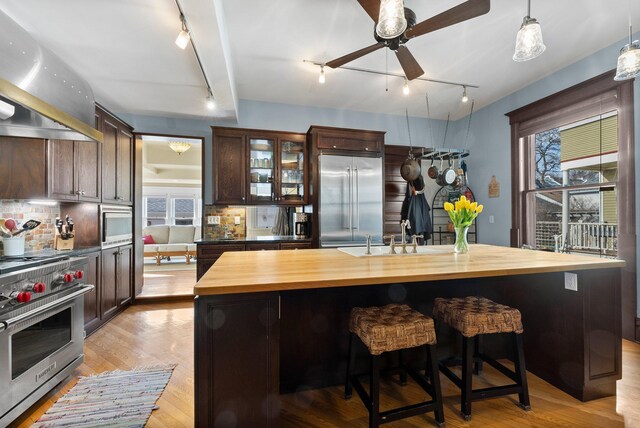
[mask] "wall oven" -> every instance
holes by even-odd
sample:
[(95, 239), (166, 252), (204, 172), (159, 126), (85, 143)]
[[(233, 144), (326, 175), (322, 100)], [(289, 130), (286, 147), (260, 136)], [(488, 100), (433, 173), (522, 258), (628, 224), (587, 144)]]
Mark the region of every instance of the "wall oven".
[(72, 373), (83, 362), (84, 322), (84, 295), (94, 289), (93, 285), (82, 283), (87, 259), (74, 258), (0, 276), (0, 386), (0, 426), (5, 426), (27, 409), (45, 394)]
[(121, 206), (101, 205), (100, 208), (101, 233), (102, 247), (107, 248), (127, 244), (132, 242), (133, 234), (133, 212), (131, 207)]

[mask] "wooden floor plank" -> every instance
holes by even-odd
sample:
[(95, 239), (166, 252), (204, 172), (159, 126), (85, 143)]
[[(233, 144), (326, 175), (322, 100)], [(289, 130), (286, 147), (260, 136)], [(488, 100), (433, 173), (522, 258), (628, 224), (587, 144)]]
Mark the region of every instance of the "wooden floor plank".
[[(87, 339), (85, 345), (85, 361), (68, 382), (42, 399), (20, 418), (12, 427), (29, 427), (61, 396), (77, 382), (77, 376), (117, 369), (128, 369), (149, 364), (178, 363), (176, 369), (147, 426), (152, 428), (193, 427), (194, 384), (193, 365), (193, 305), (189, 303), (137, 305), (129, 308)], [(473, 419), (466, 423), (459, 415), (459, 392), (449, 380), (441, 376), (445, 406), (445, 419), (448, 427), (624, 427), (640, 427), (640, 344), (624, 341), (623, 346), (623, 379), (618, 382), (618, 396), (582, 403), (529, 373), (529, 380), (532, 410), (526, 413), (517, 407), (515, 397), (501, 398), (473, 403)], [(282, 395), (281, 427), (368, 427), (367, 410), (355, 395), (351, 400), (344, 400), (342, 386)], [(396, 406), (426, 399), (426, 395), (411, 379), (406, 387), (402, 387), (392, 379), (385, 378), (382, 382), (382, 407)], [(433, 426), (433, 415), (423, 415), (384, 425), (391, 427), (418, 427)], [(479, 386), (503, 381), (498, 372), (485, 364), (486, 370), (477, 381)]]

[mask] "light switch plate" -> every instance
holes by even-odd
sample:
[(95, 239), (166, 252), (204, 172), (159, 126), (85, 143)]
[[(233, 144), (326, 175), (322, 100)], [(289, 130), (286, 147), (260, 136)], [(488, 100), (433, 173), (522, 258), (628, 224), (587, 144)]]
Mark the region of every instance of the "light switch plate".
[(574, 291), (578, 291), (578, 281), (577, 274), (569, 272), (565, 272), (565, 289)]
[(240, 216), (235, 216), (234, 219), (235, 225), (239, 225), (241, 223), (241, 219)]
[(489, 223), (492, 224), (495, 222), (494, 216), (492, 215), (490, 215), (489, 218)]
[(208, 216), (207, 219), (207, 223), (211, 225), (219, 225), (220, 223), (220, 216)]

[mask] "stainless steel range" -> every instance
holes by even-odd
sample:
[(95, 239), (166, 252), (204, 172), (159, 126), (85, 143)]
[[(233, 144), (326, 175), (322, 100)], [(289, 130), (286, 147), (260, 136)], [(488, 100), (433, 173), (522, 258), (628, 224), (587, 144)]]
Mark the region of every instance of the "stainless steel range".
[(0, 258), (0, 426), (6, 426), (56, 385), (73, 372), (83, 361), (84, 321), (84, 294), (92, 290), (95, 286), (83, 283), (84, 272), (87, 266), (87, 259), (80, 257), (69, 258), (58, 256), (41, 259), (28, 257), (23, 260)]

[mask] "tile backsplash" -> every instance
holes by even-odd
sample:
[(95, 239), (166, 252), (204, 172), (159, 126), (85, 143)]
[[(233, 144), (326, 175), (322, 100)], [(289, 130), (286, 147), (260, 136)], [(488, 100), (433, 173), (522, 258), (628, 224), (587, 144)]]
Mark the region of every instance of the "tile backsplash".
[[(31, 219), (37, 220), (43, 222), (36, 229), (25, 233), (25, 251), (36, 251), (53, 247), (55, 232), (55, 218), (60, 215), (60, 205), (49, 206), (30, 204), (23, 200), (0, 200), (0, 218), (13, 218), (20, 224)], [(0, 253), (3, 253), (3, 248), (0, 242)]]
[[(244, 238), (246, 235), (246, 209), (243, 207), (232, 207), (212, 205), (205, 205), (204, 213), (205, 219), (203, 238), (205, 239), (218, 239), (224, 237), (225, 229), (226, 225), (234, 238)], [(207, 224), (206, 219), (207, 216), (220, 216), (220, 225), (213, 225)], [(240, 224), (235, 225), (235, 217), (240, 217)]]

